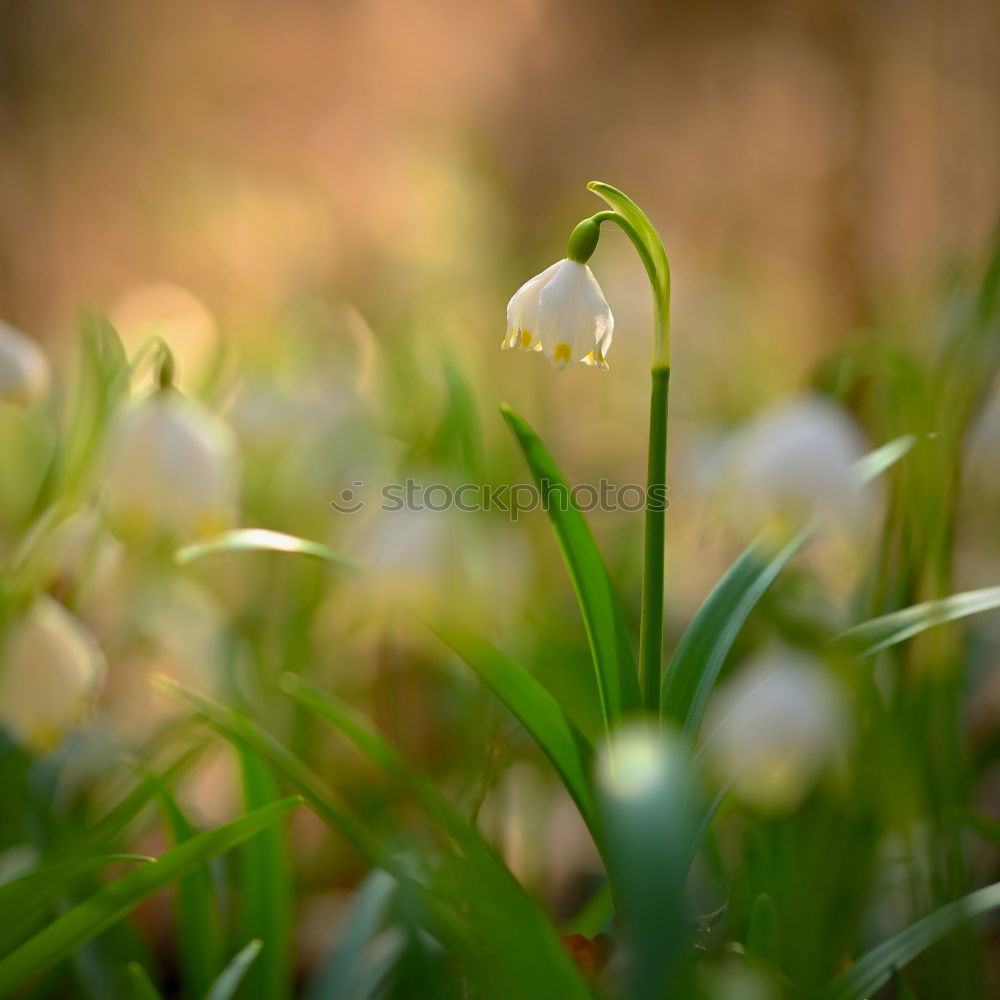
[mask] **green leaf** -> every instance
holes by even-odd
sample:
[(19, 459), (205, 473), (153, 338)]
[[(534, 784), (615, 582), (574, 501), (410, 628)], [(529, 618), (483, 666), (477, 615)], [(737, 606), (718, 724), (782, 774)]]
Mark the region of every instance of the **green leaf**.
[(459, 853), (442, 859), (442, 871), (454, 882), (449, 891), (470, 914), (470, 922), (479, 934), (496, 939), (512, 938), (514, 944), (501, 959), (510, 995), (527, 996), (530, 989), (546, 996), (580, 996), (583, 984), (567, 957), (551, 923), (537, 902), (531, 899), (479, 831), (464, 818), (426, 777), (409, 766), (394, 746), (348, 705), (293, 674), (284, 674), (279, 685), (289, 695), (340, 731), (369, 759), (412, 794), (433, 821), (453, 840)]
[(809, 537), (813, 529), (805, 528), (775, 554), (769, 554), (760, 542), (751, 545), (728, 570), (705, 601), (681, 637), (669, 665), (663, 689), (662, 716), (681, 728), (686, 739), (693, 741), (697, 736), (709, 698), (729, 651), (751, 612), (781, 571)]
[(229, 1000), (234, 996), (242, 981), (263, 947), (263, 942), (259, 939), (253, 939), (239, 951), (215, 980), (204, 1000)]
[(662, 1000), (663, 996), (686, 997), (691, 995), (682, 982), (690, 954), (693, 925), (687, 902), (685, 885), (690, 865), (696, 813), (689, 754), (674, 737), (660, 730), (654, 723), (640, 723), (618, 732), (598, 772), (597, 787), (609, 878), (618, 908), (617, 917), (631, 954), (630, 987), (626, 995), (633, 1000)]
[[(262, 831), (243, 845), (237, 854), (240, 901), (240, 939), (259, 938), (267, 942), (267, 948), (244, 982), (243, 996), (262, 1000), (281, 1000), (291, 994), (290, 974), (293, 968), (292, 941), (292, 919), (294, 878), (289, 853), (287, 832), (279, 822)], [(280, 798), (280, 794), (274, 774), (255, 751), (244, 742), (237, 745), (241, 768), (245, 807), (248, 811)]]
[(761, 892), (755, 899), (750, 914), (746, 942), (746, 952), (763, 963), (777, 967), (780, 960), (780, 926), (777, 911), (770, 896)]
[(879, 448), (867, 454), (854, 465), (855, 470), (863, 481), (867, 482), (873, 480), (893, 465), (909, 452), (915, 443), (916, 439), (913, 435), (904, 435), (890, 441)]
[(641, 238), (642, 246), (636, 245), (654, 287), (655, 295), (659, 301), (669, 301), (670, 293), (670, 274), (669, 263), (659, 235), (647, 216), (629, 197), (616, 188), (603, 182), (593, 181), (587, 185), (588, 189), (600, 197), (633, 226)]
[(635, 661), (624, 616), (607, 571), (585, 519), (573, 500), (570, 489), (554, 460), (531, 427), (505, 404), (500, 410), (519, 444), (531, 471), (570, 575), (580, 608), (591, 649), (606, 728), (609, 732), (624, 713), (639, 710), (641, 704)]
[(250, 746), (282, 774), (305, 799), (318, 815), (341, 833), (375, 866), (384, 862), (385, 851), (364, 825), (326, 784), (321, 778), (281, 743), (242, 713), (165, 676), (159, 676), (152, 681), (159, 690), (184, 702), (207, 719), (210, 725), (237, 747), (242, 743)]
[(54, 864), (22, 876), (0, 886), (0, 953), (6, 953), (31, 932), (37, 924), (44, 922), (45, 912), (51, 906), (79, 880), (117, 861), (146, 863), (156, 860), (149, 856), (126, 854), (108, 854), (94, 857), (76, 858)]
[(88, 831), (87, 842), (92, 848), (107, 844), (123, 833), (142, 811), (159, 793), (164, 788), (169, 788), (193, 767), (205, 749), (203, 741), (188, 749), (158, 774), (144, 773), (136, 787), (130, 791), (113, 807), (93, 823)]
[(190, 544), (179, 549), (174, 554), (174, 561), (179, 565), (185, 565), (205, 558), (241, 552), (270, 552), (302, 555), (326, 561), (340, 567), (355, 570), (359, 568), (356, 563), (323, 544), (284, 533), (260, 528), (230, 530), (208, 540)]
[[(178, 943), (183, 981), (187, 995), (200, 996), (204, 994), (222, 966), (222, 949), (221, 932), (215, 902), (210, 869), (207, 861), (177, 881), (175, 920), (175, 935)], [(174, 843), (178, 845), (188, 842), (197, 835), (195, 830), (174, 798), (164, 787), (159, 792)]]
[(201, 834), (167, 851), (153, 862), (106, 886), (62, 915), (40, 932), (0, 961), (0, 995), (7, 995), (17, 986), (69, 956), (76, 949), (118, 921), (145, 898), (182, 878), (214, 856), (232, 848), (285, 814), (302, 800), (298, 797), (292, 797), (265, 807), (221, 827)]
[(459, 628), (438, 629), (439, 637), (456, 652), (507, 707), (553, 764), (564, 786), (576, 804), (589, 830), (596, 831), (595, 809), (589, 779), (593, 749), (585, 738), (569, 719), (549, 692), (527, 671), (470, 630)]
[(162, 1000), (161, 996), (152, 982), (143, 966), (137, 962), (130, 962), (127, 968), (128, 973), (129, 995), (133, 1000)]
[(1000, 906), (1000, 883), (995, 883), (943, 907), (912, 925), (860, 958), (851, 968), (834, 979), (823, 994), (826, 1000), (865, 1000), (889, 980), (895, 970), (903, 967), (929, 947), (963, 924), (995, 908)]
[(919, 604), (881, 616), (853, 627), (840, 634), (835, 641), (851, 648), (858, 656), (867, 657), (906, 640), (934, 626), (958, 620), (982, 612), (1000, 608), (1000, 586), (965, 592), (942, 599)]
[(354, 900), (343, 922), (341, 935), (335, 946), (307, 990), (305, 1000), (328, 1000), (333, 997), (353, 997), (353, 985), (365, 973), (365, 951), (381, 926), (397, 888), (397, 881), (385, 871), (376, 868), (367, 876), (355, 895)]

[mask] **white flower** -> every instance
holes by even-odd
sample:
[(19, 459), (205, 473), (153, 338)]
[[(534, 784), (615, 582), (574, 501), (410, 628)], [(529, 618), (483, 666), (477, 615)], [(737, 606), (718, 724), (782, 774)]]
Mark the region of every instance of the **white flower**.
[(49, 383), (49, 365), (43, 352), (35, 341), (12, 326), (0, 321), (0, 402), (8, 401), (26, 404), (44, 395)]
[(158, 391), (134, 404), (123, 416), (113, 439), (106, 480), (106, 506), (112, 525), (122, 534), (133, 537), (168, 536), (188, 538), (214, 533), (231, 524), (235, 516), (237, 487), (237, 454), (234, 436), (229, 427), (199, 404), (171, 388)]
[(744, 801), (761, 809), (780, 812), (792, 810), (800, 803), (814, 782), (845, 751), (851, 734), (846, 699), (840, 685), (820, 662), (805, 654), (780, 647), (751, 659), (715, 693), (706, 716), (706, 751), (721, 781), (731, 780), (736, 794)]
[(507, 306), (507, 329), (501, 348), (541, 351), (560, 369), (579, 362), (607, 370), (606, 357), (612, 342), (614, 322), (609, 306), (589, 267), (578, 261), (563, 259), (527, 282), (514, 294)]
[(720, 464), (719, 484), (725, 508), (733, 521), (750, 535), (766, 529), (796, 530), (810, 522), (847, 536), (857, 532), (870, 505), (870, 492), (856, 467), (866, 450), (861, 432), (845, 412), (819, 396), (807, 395), (764, 412), (736, 432), (724, 448)]
[(96, 695), (106, 670), (105, 657), (86, 628), (61, 605), (46, 596), (37, 599), (24, 616), (14, 621), (6, 638), (0, 663), (0, 721), (16, 740), (35, 751), (49, 750), (59, 742), (67, 730), (83, 721)]

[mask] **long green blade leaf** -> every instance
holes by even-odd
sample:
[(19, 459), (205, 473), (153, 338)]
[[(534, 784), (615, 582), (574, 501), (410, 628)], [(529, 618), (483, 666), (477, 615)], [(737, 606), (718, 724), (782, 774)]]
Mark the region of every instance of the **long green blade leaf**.
[(409, 766), (394, 746), (348, 705), (294, 675), (288, 673), (281, 678), (282, 689), (346, 736), (363, 754), (411, 793), (431, 818), (456, 844), (459, 854), (444, 863), (455, 879), (453, 890), (474, 915), (473, 925), (481, 932), (491, 928), (495, 938), (514, 937), (518, 946), (507, 951), (503, 964), (511, 995), (581, 996), (582, 983), (565, 954), (553, 926), (537, 902), (530, 897), (479, 832), (447, 800), (426, 777)]
[(592, 181), (587, 185), (588, 189), (599, 196), (634, 227), (642, 237), (646, 252), (642, 254), (644, 265), (660, 296), (669, 298), (670, 290), (670, 277), (669, 264), (658, 234), (648, 217), (628, 196), (618, 189), (604, 182)]
[(142, 965), (137, 962), (131, 962), (128, 966), (128, 972), (129, 994), (132, 1000), (162, 1000), (161, 996), (152, 982)]
[(624, 616), (607, 571), (585, 519), (573, 500), (570, 489), (554, 460), (534, 431), (523, 419), (507, 406), (501, 406), (501, 412), (519, 444), (531, 471), (570, 575), (580, 608), (593, 657), (606, 728), (610, 731), (624, 713), (637, 710), (641, 707), (635, 661)]
[(397, 888), (397, 881), (385, 871), (376, 868), (366, 878), (356, 893), (336, 945), (306, 992), (305, 1000), (328, 1000), (332, 997), (347, 997), (352, 995), (351, 987), (363, 972), (365, 952), (381, 926)]
[(441, 629), (438, 634), (473, 670), (504, 704), (531, 736), (553, 764), (565, 787), (577, 806), (589, 829), (596, 831), (595, 809), (589, 779), (593, 750), (587, 740), (572, 723), (552, 696), (531, 674), (473, 632), (458, 628)]
[(357, 569), (357, 564), (324, 544), (280, 532), (259, 528), (232, 530), (210, 539), (185, 546), (174, 552), (174, 561), (180, 566), (209, 557), (242, 552), (273, 552), (303, 555), (322, 560), (344, 568)]
[(234, 996), (242, 981), (263, 947), (263, 942), (258, 939), (252, 940), (238, 952), (214, 982), (204, 1000), (229, 1000)]
[[(180, 961), (186, 992), (192, 996), (202, 996), (208, 988), (222, 966), (222, 941), (210, 870), (207, 862), (195, 868), (177, 882), (175, 925), (180, 954)], [(162, 803), (175, 844), (179, 845), (191, 841), (197, 833), (175, 799), (164, 787), (160, 792)]]
[(120, 919), (145, 898), (182, 878), (212, 857), (230, 849), (284, 815), (302, 800), (293, 796), (270, 805), (223, 826), (201, 834), (167, 851), (154, 862), (136, 870), (105, 887), (61, 916), (47, 927), (0, 961), (0, 995), (6, 995), (23, 982), (57, 963)]
[(705, 601), (682, 636), (669, 665), (663, 689), (662, 717), (682, 728), (685, 738), (692, 741), (696, 738), (711, 692), (733, 643), (754, 608), (781, 571), (809, 537), (812, 528), (801, 531), (777, 553), (768, 557), (759, 543), (753, 544), (737, 559)]
[(1000, 608), (1000, 586), (966, 592), (942, 599), (919, 604), (881, 616), (853, 627), (840, 634), (835, 640), (854, 649), (859, 656), (866, 657), (904, 641), (932, 627), (986, 611)]
[[(260, 939), (267, 942), (267, 948), (243, 983), (243, 996), (248, 1000), (283, 1000), (291, 995), (293, 896), (294, 882), (287, 831), (277, 822), (247, 841), (238, 851), (238, 882), (240, 890), (240, 939)], [(274, 773), (251, 747), (244, 743), (238, 747), (243, 784), (245, 807), (248, 811), (279, 798), (280, 794)]]
[(894, 970), (905, 966), (922, 952), (961, 925), (1000, 905), (1000, 882), (971, 893), (920, 920), (866, 954), (850, 969), (833, 980), (824, 995), (825, 1000), (865, 1000), (889, 980)]
[(154, 684), (162, 691), (183, 701), (206, 718), (210, 725), (238, 747), (241, 742), (250, 746), (275, 767), (303, 796), (317, 814), (346, 837), (374, 866), (384, 862), (384, 851), (365, 827), (326, 785), (324, 781), (281, 743), (241, 713), (165, 676), (155, 678)]

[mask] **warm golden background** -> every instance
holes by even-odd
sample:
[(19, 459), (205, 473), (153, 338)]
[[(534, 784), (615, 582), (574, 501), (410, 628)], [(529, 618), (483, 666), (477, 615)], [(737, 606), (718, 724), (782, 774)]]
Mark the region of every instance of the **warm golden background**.
[(1000, 62), (996, 57), (1000, 10), (990, 2), (607, 3), (518, 0), (508, 3), (145, 0), (0, 2), (0, 302), (6, 318), (47, 338), (59, 335), (83, 301), (111, 306), (146, 282), (174, 281), (198, 296), (225, 327), (275, 312), (299, 295), (346, 298), (382, 321), (410, 313), (415, 295), (431, 323), (455, 320), (453, 293), (469, 311), (465, 336), (484, 337), (502, 302), (472, 294), (513, 253), (542, 265), (589, 203), (581, 182), (600, 176), (631, 192), (661, 226), (673, 255), (681, 335), (706, 337), (749, 304), (751, 325), (804, 351), (867, 319), (873, 302), (898, 285), (919, 283), (953, 249), (980, 245), (990, 229), (1000, 190)]

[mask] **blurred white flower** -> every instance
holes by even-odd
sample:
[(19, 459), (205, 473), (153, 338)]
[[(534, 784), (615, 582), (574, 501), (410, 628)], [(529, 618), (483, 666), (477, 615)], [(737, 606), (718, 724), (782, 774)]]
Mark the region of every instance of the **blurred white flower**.
[(715, 693), (706, 716), (704, 732), (708, 734), (704, 748), (720, 780), (731, 781), (734, 792), (748, 804), (771, 812), (793, 811), (822, 773), (844, 753), (850, 741), (850, 723), (846, 696), (841, 686), (818, 660), (801, 652), (779, 647), (751, 659)]
[(106, 506), (111, 524), (123, 536), (137, 538), (161, 536), (188, 538), (215, 533), (233, 522), (237, 504), (237, 451), (234, 436), (227, 425), (196, 402), (171, 388), (157, 391), (134, 404), (123, 415), (113, 437), (106, 479)]
[(579, 362), (607, 370), (606, 357), (612, 342), (614, 322), (609, 306), (588, 265), (564, 258), (527, 282), (514, 294), (507, 306), (507, 329), (501, 348), (541, 352), (560, 369)]
[(14, 327), (0, 321), (0, 400), (18, 403), (29, 403), (42, 396), (49, 385), (49, 365), (44, 353), (35, 341)]
[(863, 523), (871, 502), (871, 493), (855, 465), (866, 451), (863, 435), (845, 411), (816, 395), (805, 395), (758, 415), (733, 434), (720, 453), (715, 479), (728, 519), (749, 536), (762, 530), (777, 534), (813, 523), (832, 534), (852, 536)]
[(47, 597), (39, 597), (24, 615), (13, 622), (6, 637), (0, 667), (0, 720), (16, 740), (35, 752), (47, 750), (58, 744), (66, 731), (85, 720), (105, 674), (106, 663), (102, 652), (86, 628), (61, 605)]
[(184, 714), (183, 706), (155, 691), (150, 682), (153, 676), (164, 675), (212, 696), (220, 694), (223, 671), (229, 651), (225, 622), (213, 594), (190, 580), (175, 578), (136, 581), (128, 593), (127, 612), (131, 618), (126, 644), (115, 660), (115, 667), (101, 701), (100, 723), (103, 734), (125, 746), (142, 746), (170, 720)]

